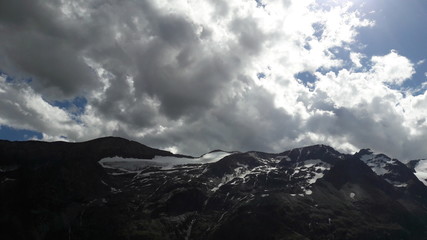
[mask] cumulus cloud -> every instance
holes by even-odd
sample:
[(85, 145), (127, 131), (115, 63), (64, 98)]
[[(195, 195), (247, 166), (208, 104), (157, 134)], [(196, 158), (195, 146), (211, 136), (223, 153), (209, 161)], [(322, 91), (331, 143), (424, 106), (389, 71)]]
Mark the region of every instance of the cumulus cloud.
[(24, 83), (7, 83), (4, 76), (0, 76), (0, 97), (3, 101), (0, 101), (0, 108), (2, 109), (2, 113), (0, 117), (0, 124), (12, 126), (19, 128), (39, 131), (57, 136), (60, 136), (64, 133), (68, 133), (72, 137), (78, 137), (78, 135), (83, 129), (83, 127), (76, 123), (72, 118), (69, 113), (57, 107), (55, 107), (49, 104)]
[[(71, 142), (107, 135), (114, 135), (131, 138), (155, 147), (165, 148), (196, 155), (218, 148), (229, 150), (256, 150), (277, 152), (307, 144), (326, 143), (345, 151), (353, 151), (364, 146), (405, 158), (427, 154), (424, 150), (414, 151), (414, 145), (426, 136), (426, 95), (406, 95), (389, 85), (399, 86), (414, 74), (414, 63), (394, 50), (383, 56), (365, 56), (357, 49), (355, 42), (360, 28), (373, 27), (375, 22), (369, 20), (347, 3), (323, 3), (313, 0), (265, 1), (183, 1), (179, 2), (143, 0), (139, 1), (119, 1), (81, 0), (75, 1), (0, 1), (0, 70), (3, 74), (0, 80), (0, 124), (42, 132), (45, 140), (57, 139), (64, 135)], [(55, 100), (69, 101), (77, 97), (85, 98), (87, 102), (78, 114), (54, 105)], [(309, 86), (294, 76), (304, 71), (316, 76), (316, 81)], [(343, 59), (339, 51), (349, 52), (349, 59)], [(354, 68), (346, 68), (346, 61), (353, 61)]]
[(362, 54), (357, 52), (351, 52), (350, 54), (350, 58), (352, 62), (356, 68), (361, 68), (363, 66), (361, 62), (362, 59), (366, 57)]
[[(404, 80), (412, 76), (414, 64), (404, 57), (399, 55), (394, 51), (384, 56), (372, 56), (371, 61), (371, 68), (356, 72), (346, 69), (342, 69), (338, 73), (330, 72), (323, 74), (319, 72), (315, 74), (318, 78), (312, 101), (329, 103), (329, 108), (325, 108), (328, 114), (315, 114), (309, 121), (307, 127), (312, 132), (320, 134), (332, 139), (336, 137), (343, 139), (356, 148), (369, 147), (382, 152), (386, 152), (391, 155), (402, 158), (415, 158), (423, 155), (422, 151), (416, 149), (422, 145), (421, 136), (425, 135), (426, 131), (424, 120), (427, 113), (422, 105), (425, 94), (414, 96), (389, 86), (390, 81)], [(399, 67), (394, 61), (390, 61), (390, 58), (398, 59)]]
[(377, 79), (384, 82), (393, 84), (400, 85), (406, 80), (410, 78), (415, 72), (413, 64), (410, 60), (405, 57), (399, 55), (396, 51), (392, 50), (390, 53), (384, 56), (376, 56), (372, 57), (373, 68), (372, 69), (376, 74)]

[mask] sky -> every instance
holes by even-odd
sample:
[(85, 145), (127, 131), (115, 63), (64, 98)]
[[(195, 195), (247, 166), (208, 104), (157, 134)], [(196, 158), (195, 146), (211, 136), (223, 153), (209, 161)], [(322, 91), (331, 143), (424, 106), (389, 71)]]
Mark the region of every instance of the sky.
[(427, 158), (427, 31), (427, 0), (258, 0), (236, 1), (214, 0), (26, 0), (12, 1), (0, 0), (0, 138), (9, 140), (82, 141), (104, 136), (121, 136), (154, 147), (187, 154), (199, 155), (214, 149), (277, 152), (313, 144), (327, 144), (342, 152), (351, 153), (363, 148), (368, 148), (402, 160)]

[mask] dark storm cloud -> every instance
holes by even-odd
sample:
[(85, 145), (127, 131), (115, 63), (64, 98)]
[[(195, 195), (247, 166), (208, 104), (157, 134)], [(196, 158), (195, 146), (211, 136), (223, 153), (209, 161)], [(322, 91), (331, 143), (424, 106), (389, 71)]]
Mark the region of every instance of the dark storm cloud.
[[(146, 62), (141, 65), (139, 74), (136, 79), (135, 86), (137, 90), (144, 90), (151, 95), (158, 98), (162, 102), (161, 109), (168, 117), (174, 119), (178, 118), (184, 114), (193, 114), (211, 106), (213, 99), (218, 91), (223, 87), (225, 83), (231, 81), (232, 68), (238, 67), (238, 62), (232, 63), (233, 60), (225, 61), (229, 59), (221, 59), (217, 57), (201, 59), (194, 63), (190, 70), (185, 70), (181, 69), (176, 66), (162, 66), (152, 62)], [(154, 58), (141, 57), (144, 59), (152, 59)], [(189, 74), (187, 71), (191, 71)]]
[[(156, 120), (160, 114), (171, 120), (198, 118), (208, 109), (212, 107), (219, 94), (234, 90), (227, 85), (235, 76), (242, 64), (240, 56), (233, 52), (221, 52), (201, 41), (209, 41), (213, 31), (207, 26), (203, 26), (182, 15), (155, 8), (149, 1), (79, 1), (68, 6), (68, 10), (57, 1), (1, 1), (1, 42), (0, 51), (4, 57), (0, 59), (2, 71), (15, 78), (32, 78), (31, 87), (46, 98), (56, 100), (83, 95), (88, 98), (93, 111), (104, 120), (119, 121), (119, 127), (142, 129), (157, 126)], [(236, 30), (241, 32), (243, 44), (260, 51), (253, 33), (247, 33), (249, 27), (242, 22), (236, 25)], [(223, 15), (228, 14), (228, 4), (222, 1), (214, 4), (214, 8)], [(103, 71), (102, 77), (107, 83), (100, 81), (95, 71), (99, 70)], [(101, 88), (106, 88), (94, 98), (91, 92), (99, 92)], [(67, 17), (63, 11), (69, 12)]]
[(53, 2), (23, 1), (1, 1), (0, 6), (0, 37), (2, 44), (0, 48), (0, 52), (3, 56), (0, 60), (2, 71), (6, 72), (16, 78), (36, 78), (33, 84), (37, 90), (55, 98), (63, 98), (71, 97), (77, 93), (96, 87), (97, 85), (94, 74), (84, 62), (81, 53), (82, 49), (79, 46), (79, 41), (74, 41), (77, 35), (75, 26), (63, 21), (57, 13), (57, 9), (58, 5)]
[(174, 47), (181, 48), (187, 45), (195, 44), (197, 40), (197, 37), (194, 31), (192, 24), (182, 17), (174, 15), (166, 15), (158, 18), (150, 19), (153, 27), (153, 35), (155, 35), (170, 45)]
[[(161, 13), (146, 2), (127, 2), (120, 6), (120, 2), (111, 1), (104, 4), (95, 5), (92, 0), (86, 7), (96, 7), (96, 9), (86, 9), (91, 14), (81, 19), (67, 19), (62, 16), (57, 5), (50, 1), (19, 1), (1, 2), (2, 45), (0, 51), (6, 56), (2, 63), (2, 70), (13, 76), (18, 72), (21, 76), (35, 78), (33, 86), (36, 90), (53, 98), (70, 97), (88, 92), (100, 86), (93, 70), (89, 68), (84, 60), (85, 57), (100, 63), (102, 68), (111, 73), (110, 80), (111, 84), (105, 93), (104, 103), (99, 103), (101, 113), (116, 115), (115, 105), (130, 105), (136, 103), (128, 100), (129, 92), (126, 80), (127, 75), (135, 75), (135, 86), (137, 102), (144, 101), (145, 93), (160, 100), (162, 111), (171, 118), (178, 118), (183, 114), (208, 106), (225, 81), (229, 81), (231, 69), (236, 68), (236, 64), (230, 56), (204, 56), (199, 37), (196, 33), (196, 25), (184, 17), (169, 13)], [(132, 112), (132, 108), (127, 108), (128, 118), (137, 117), (133, 122), (139, 122), (140, 111)], [(177, 58), (174, 62), (167, 63), (170, 58)], [(121, 36), (120, 40), (115, 39), (116, 34)]]
[(41, 2), (29, 0), (13, 1), (2, 0), (0, 3), (0, 18), (3, 23), (18, 28), (24, 28), (25, 26), (29, 26), (40, 27), (49, 32), (53, 33), (57, 32), (57, 27), (55, 26), (55, 22), (50, 21), (54, 18), (53, 13), (50, 8), (49, 10), (50, 5), (45, 5)]
[(4, 45), (6, 55), (16, 68), (20, 68), (26, 76), (30, 78), (35, 77), (37, 81), (33, 82), (36, 89), (53, 97), (60, 98), (73, 96), (77, 93), (96, 87), (98, 85), (94, 79), (94, 73), (83, 61), (81, 57), (76, 55), (76, 50), (69, 47), (58, 44), (57, 40), (44, 37), (34, 36), (30, 33), (26, 34), (21, 34), (17, 37), (8, 36), (8, 42), (13, 44)]
[(272, 95), (265, 90), (256, 86), (252, 86), (252, 90), (245, 91), (242, 95), (236, 96), (221, 104), (210, 109), (202, 118), (194, 119), (185, 122), (185, 125), (171, 129), (159, 135), (155, 135), (147, 136), (144, 140), (158, 146), (164, 147), (168, 146), (172, 141), (181, 150), (186, 153), (199, 154), (205, 149), (211, 149), (220, 148), (226, 150), (238, 150), (243, 151), (256, 150), (270, 152), (275, 152), (283, 150), (289, 146), (284, 146), (282, 140), (286, 139), (293, 142), (299, 135), (301, 119), (287, 114), (283, 109), (279, 109), (274, 106)]

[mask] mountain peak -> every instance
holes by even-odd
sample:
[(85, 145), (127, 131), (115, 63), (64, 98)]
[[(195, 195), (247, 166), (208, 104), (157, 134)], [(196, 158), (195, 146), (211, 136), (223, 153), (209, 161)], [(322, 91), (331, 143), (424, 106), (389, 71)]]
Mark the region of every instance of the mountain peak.
[(357, 155), (369, 155), (375, 153), (369, 148), (365, 148), (360, 150), (358, 150), (360, 151), (355, 154)]
[[(208, 239), (217, 240), (242, 238), (249, 239), (394, 239), (426, 239), (427, 235), (427, 189), (407, 166), (382, 154), (374, 154), (371, 150), (364, 149), (353, 155), (343, 154), (329, 146), (320, 144), (293, 149), (280, 153), (212, 151), (199, 157), (177, 155), (119, 137), (106, 137), (80, 143), (51, 142), (0, 142), (0, 205), (5, 206), (0, 223), (14, 239), (34, 239), (38, 238), (49, 239), (67, 238), (84, 239), (102, 238), (107, 239)], [(417, 162), (416, 169), (426, 169), (426, 165)]]

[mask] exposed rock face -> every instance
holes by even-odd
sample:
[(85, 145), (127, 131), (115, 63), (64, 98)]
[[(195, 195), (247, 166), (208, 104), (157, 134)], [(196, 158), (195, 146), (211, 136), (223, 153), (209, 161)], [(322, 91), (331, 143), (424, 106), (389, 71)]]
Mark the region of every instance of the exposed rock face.
[(295, 149), (276, 154), (256, 152), (243, 153), (215, 151), (196, 158), (154, 149), (125, 139), (109, 137), (82, 143), (9, 142), (0, 140), (0, 194), (1, 212), (0, 223), (5, 229), (3, 239), (427, 239), (427, 188), (414, 174), (414, 169), (420, 163), (411, 163), (412, 169), (397, 160), (364, 149), (354, 155), (342, 154), (327, 146), (318, 145)]

